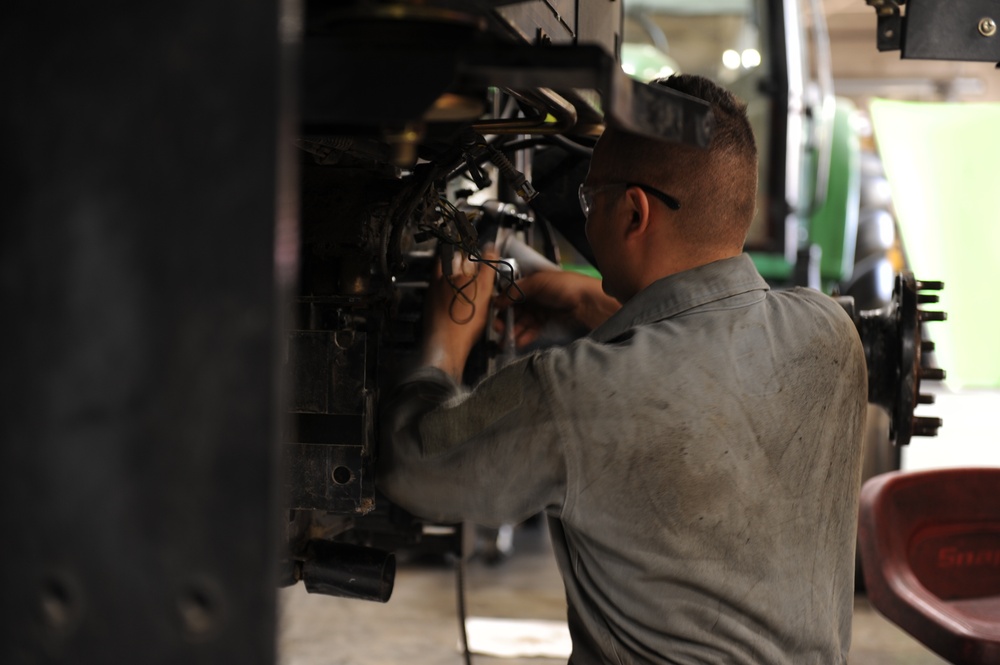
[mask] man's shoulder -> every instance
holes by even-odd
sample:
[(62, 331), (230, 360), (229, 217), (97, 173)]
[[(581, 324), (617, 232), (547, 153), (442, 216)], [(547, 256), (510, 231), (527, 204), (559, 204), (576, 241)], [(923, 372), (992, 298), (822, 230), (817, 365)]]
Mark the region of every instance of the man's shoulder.
[(804, 287), (795, 287), (788, 289), (769, 291), (769, 297), (790, 307), (793, 312), (799, 312), (803, 316), (824, 316), (853, 328), (853, 323), (850, 316), (844, 308), (840, 305), (836, 299), (815, 289)]
[(851, 316), (836, 299), (814, 289), (802, 287), (796, 287), (788, 290), (772, 291), (769, 295), (772, 303), (782, 311), (782, 315), (786, 320), (788, 333), (801, 339), (804, 344), (825, 348), (828, 352), (846, 355), (852, 354), (863, 364), (864, 354), (859, 332)]

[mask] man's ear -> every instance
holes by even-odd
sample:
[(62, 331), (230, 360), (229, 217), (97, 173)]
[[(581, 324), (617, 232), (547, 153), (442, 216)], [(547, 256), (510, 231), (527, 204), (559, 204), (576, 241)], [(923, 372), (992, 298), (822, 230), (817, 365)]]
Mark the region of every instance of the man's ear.
[(625, 200), (629, 217), (628, 224), (626, 228), (626, 239), (639, 239), (643, 238), (650, 225), (650, 217), (651, 211), (649, 199), (645, 192), (640, 187), (628, 187), (625, 194)]

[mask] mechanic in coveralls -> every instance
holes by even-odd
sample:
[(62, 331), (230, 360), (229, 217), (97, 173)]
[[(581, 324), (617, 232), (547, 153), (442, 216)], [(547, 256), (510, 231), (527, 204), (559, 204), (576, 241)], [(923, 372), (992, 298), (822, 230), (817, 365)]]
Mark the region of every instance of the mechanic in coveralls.
[(404, 381), (387, 405), (378, 481), (386, 495), (414, 513), (434, 520), (513, 524), (544, 510), (567, 594), (573, 665), (613, 663), (845, 663), (850, 643), (857, 502), (867, 383), (862, 345), (849, 317), (833, 299), (809, 289), (771, 291), (742, 248), (756, 206), (756, 148), (744, 106), (726, 91), (701, 77), (675, 76), (657, 83), (710, 102), (717, 123), (710, 149), (664, 143), (608, 128), (597, 144), (581, 195), (589, 239), (604, 281), (569, 273), (537, 273), (518, 283), (525, 295), (522, 340), (534, 335), (527, 313), (546, 311), (594, 329), (570, 345), (539, 351), (506, 366), (470, 391), (459, 386), (466, 358), (485, 327), (494, 272), (480, 269), (472, 304), (457, 302), (449, 278), (438, 278), (428, 295), (424, 365)]

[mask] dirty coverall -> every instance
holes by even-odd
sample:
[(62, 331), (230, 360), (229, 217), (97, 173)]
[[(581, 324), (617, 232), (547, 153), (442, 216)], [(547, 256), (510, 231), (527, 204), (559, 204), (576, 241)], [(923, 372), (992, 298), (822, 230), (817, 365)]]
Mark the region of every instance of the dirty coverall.
[(832, 298), (808, 289), (771, 290), (745, 254), (666, 277), (645, 288), (592, 334), (571, 344), (522, 357), (466, 392), (438, 369), (424, 368), (409, 376), (385, 407), (378, 484), (388, 497), (418, 515), (440, 521), (468, 520), (487, 525), (518, 522), (542, 511), (547, 514), (557, 561), (565, 584), (574, 664), (619, 663), (845, 663), (849, 647), (853, 597), (854, 546), (867, 383), (864, 353), (852, 320)]

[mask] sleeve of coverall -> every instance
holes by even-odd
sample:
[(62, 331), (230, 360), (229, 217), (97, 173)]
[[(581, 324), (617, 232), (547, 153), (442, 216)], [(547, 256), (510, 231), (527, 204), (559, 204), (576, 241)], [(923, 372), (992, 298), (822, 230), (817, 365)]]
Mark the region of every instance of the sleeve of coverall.
[(379, 488), (388, 498), (418, 516), (444, 522), (467, 520), (489, 526), (519, 522), (543, 510), (558, 510), (562, 505), (566, 484), (566, 465), (557, 429), (539, 378), (534, 356), (528, 356), (501, 369), (470, 392), (463, 392), (443, 371), (425, 367), (409, 377), (383, 406), (381, 446), (376, 481)]

